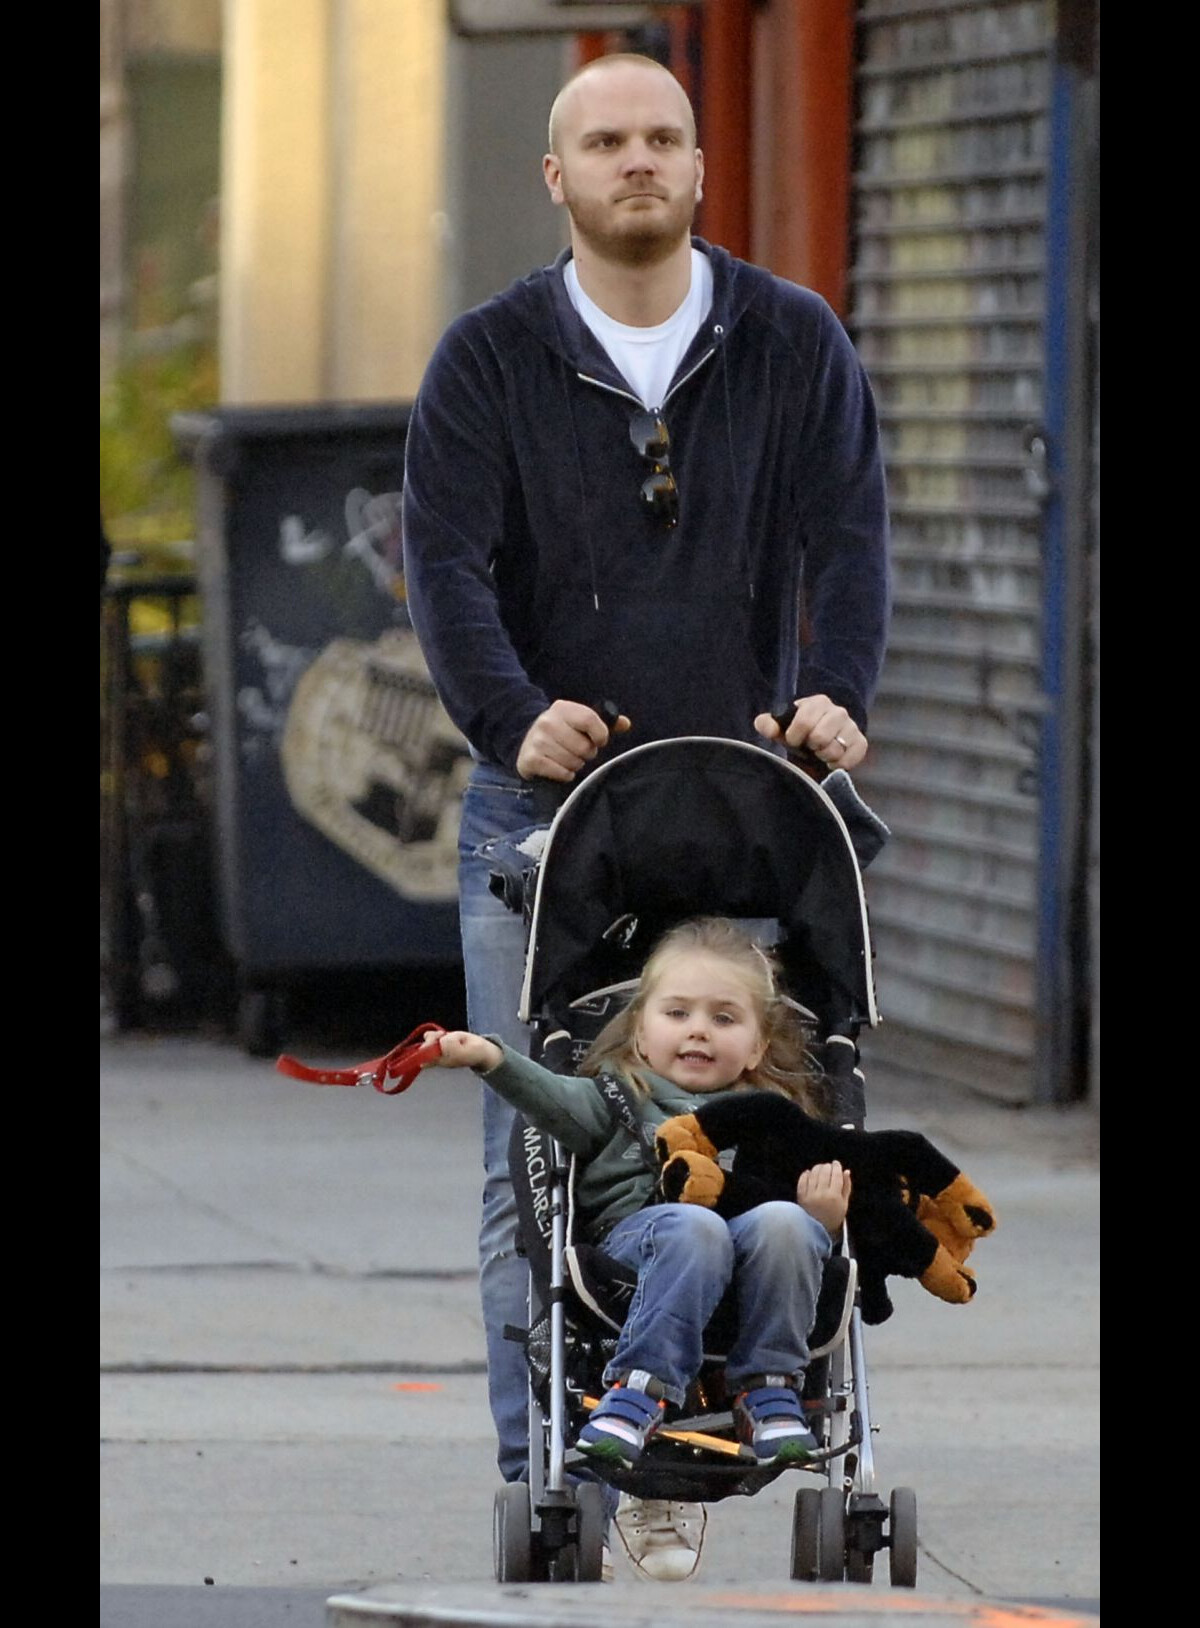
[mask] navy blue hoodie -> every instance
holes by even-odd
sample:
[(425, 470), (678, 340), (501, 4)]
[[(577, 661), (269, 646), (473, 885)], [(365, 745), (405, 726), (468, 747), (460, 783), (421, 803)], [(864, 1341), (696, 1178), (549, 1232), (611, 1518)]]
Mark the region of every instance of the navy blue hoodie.
[(628, 432), (641, 404), (569, 302), (561, 271), (570, 251), (451, 323), (433, 354), (415, 402), (407, 438), (403, 516), (405, 575), (411, 618), (443, 705), (481, 758), (511, 769), (529, 725), (555, 699), (616, 702), (632, 721), (632, 732), (613, 738), (610, 752), (677, 735), (709, 734), (759, 743), (752, 719), (810, 693), (826, 693), (865, 727), (883, 655), (890, 606), (886, 496), (875, 409), (868, 381), (840, 321), (820, 296), (693, 238), (714, 266), (713, 306), (678, 369), (662, 405), (680, 502), (679, 523), (671, 530), (644, 509), (639, 490), (648, 470)]

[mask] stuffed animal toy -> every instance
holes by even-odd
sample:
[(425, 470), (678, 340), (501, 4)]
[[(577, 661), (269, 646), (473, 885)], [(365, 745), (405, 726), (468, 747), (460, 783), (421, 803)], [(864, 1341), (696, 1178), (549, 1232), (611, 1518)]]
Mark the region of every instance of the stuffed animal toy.
[[(807, 1115), (796, 1102), (772, 1092), (747, 1091), (702, 1104), (695, 1112), (667, 1120), (656, 1132), (660, 1196), (667, 1201), (700, 1203), (729, 1218), (769, 1199), (795, 1200), (799, 1174), (816, 1164), (836, 1160), (851, 1171), (852, 1189), (847, 1221), (858, 1266), (862, 1320), (870, 1325), (884, 1322), (894, 1310), (884, 1281), (890, 1274), (917, 1279), (931, 1294), (952, 1303), (967, 1303), (977, 1291), (974, 1273), (965, 1264), (976, 1239), (991, 1232), (997, 1222), (991, 1204), (972, 1182), (922, 1134), (903, 1130), (865, 1131), (831, 1125)], [(730, 1170), (721, 1169), (717, 1155), (735, 1149)]]

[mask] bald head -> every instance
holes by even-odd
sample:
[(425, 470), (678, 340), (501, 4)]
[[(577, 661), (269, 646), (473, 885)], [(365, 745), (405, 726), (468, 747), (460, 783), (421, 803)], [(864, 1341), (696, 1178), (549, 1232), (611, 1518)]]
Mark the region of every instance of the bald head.
[(703, 155), (695, 144), (695, 124), (690, 102), (675, 76), (652, 59), (632, 54), (613, 54), (587, 65), (569, 80), (555, 101), (550, 124), (551, 151), (543, 157), (543, 173), (553, 204), (567, 208), (572, 245), (583, 288), (590, 293), (585, 278), (598, 262), (625, 270), (670, 265), (672, 286), (690, 272), (690, 228), (702, 194)]
[(694, 114), (687, 95), (673, 74), (652, 58), (634, 53), (613, 53), (596, 59), (575, 72), (558, 93), (550, 110), (548, 136), (549, 152), (561, 156), (564, 137), (567, 129), (574, 121), (581, 94), (599, 77), (616, 73), (628, 76), (631, 70), (642, 71), (659, 76), (673, 87), (677, 94), (680, 118), (689, 145), (695, 147), (696, 129)]

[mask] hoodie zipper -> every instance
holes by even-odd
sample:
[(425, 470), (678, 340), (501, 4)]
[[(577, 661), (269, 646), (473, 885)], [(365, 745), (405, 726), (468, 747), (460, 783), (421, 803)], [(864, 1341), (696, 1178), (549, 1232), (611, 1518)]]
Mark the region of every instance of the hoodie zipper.
[[(640, 399), (627, 391), (581, 372), (576, 372), (579, 380), (630, 401), (640, 408), (643, 404)], [(690, 370), (669, 390), (658, 410), (663, 410), (673, 395), (715, 355), (717, 347), (713, 346), (710, 350), (700, 357)], [(723, 331), (718, 328), (715, 332)]]

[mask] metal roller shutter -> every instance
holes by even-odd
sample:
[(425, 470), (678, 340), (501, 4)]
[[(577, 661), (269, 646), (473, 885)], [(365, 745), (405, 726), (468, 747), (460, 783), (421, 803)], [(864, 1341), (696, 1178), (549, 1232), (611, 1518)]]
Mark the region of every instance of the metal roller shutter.
[(864, 1042), (867, 1059), (1020, 1102), (1033, 1096), (1036, 990), (1041, 496), (1036, 459), (1043, 392), (1044, 251), (1053, 7), (1042, 0), (934, 4), (905, 0), (868, 0), (858, 7), (857, 104), (850, 329), (875, 387), (885, 437), (893, 526), (895, 607), (888, 659), (871, 721), (872, 754), (855, 780), (894, 834), (868, 875), (883, 1025)]

